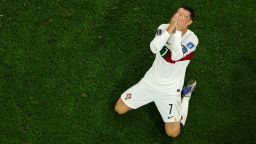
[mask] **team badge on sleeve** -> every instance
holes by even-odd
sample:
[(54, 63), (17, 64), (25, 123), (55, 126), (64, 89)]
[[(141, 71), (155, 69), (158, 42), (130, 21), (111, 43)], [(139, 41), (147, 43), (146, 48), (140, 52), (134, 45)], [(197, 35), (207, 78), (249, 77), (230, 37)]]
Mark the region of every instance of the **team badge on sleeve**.
[(157, 29), (156, 35), (161, 35), (162, 33), (162, 29)]
[(188, 42), (190, 43), (187, 43), (186, 48), (187, 46), (190, 50), (191, 49), (195, 46), (192, 42)]
[(188, 50), (187, 47), (183, 46), (182, 50), (183, 52), (184, 55)]

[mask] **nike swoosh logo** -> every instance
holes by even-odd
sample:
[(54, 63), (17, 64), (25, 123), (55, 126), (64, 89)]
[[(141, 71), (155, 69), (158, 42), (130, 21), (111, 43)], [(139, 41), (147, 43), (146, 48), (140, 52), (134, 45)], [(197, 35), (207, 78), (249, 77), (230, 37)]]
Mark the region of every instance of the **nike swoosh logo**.
[(172, 117), (168, 116), (168, 119), (172, 118), (173, 117), (175, 116), (170, 116)]
[(171, 44), (167, 42), (168, 45), (172, 45)]

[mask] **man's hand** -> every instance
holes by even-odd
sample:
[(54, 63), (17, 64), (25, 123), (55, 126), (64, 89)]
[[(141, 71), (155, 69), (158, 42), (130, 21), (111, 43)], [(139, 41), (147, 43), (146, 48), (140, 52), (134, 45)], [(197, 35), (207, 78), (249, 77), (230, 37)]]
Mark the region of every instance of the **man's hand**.
[(170, 24), (168, 28), (167, 27), (167, 31), (171, 34), (172, 33), (174, 33), (175, 29), (179, 16), (179, 14), (177, 13), (175, 14), (174, 14), (170, 21)]
[(186, 28), (187, 26), (187, 22), (186, 24), (187, 17), (185, 15), (181, 14), (178, 18), (176, 26), (176, 30), (179, 30), (180, 31)]

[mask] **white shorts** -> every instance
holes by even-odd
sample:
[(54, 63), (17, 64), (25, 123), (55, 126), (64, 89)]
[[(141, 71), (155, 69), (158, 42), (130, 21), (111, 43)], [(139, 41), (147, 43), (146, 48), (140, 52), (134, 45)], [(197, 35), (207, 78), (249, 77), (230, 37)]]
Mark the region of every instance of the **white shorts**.
[(156, 90), (141, 80), (141, 81), (130, 88), (124, 92), (121, 96), (121, 98), (126, 105), (133, 109), (136, 109), (151, 102), (154, 102), (157, 108), (161, 115), (164, 122), (177, 122), (181, 120), (181, 111), (180, 107), (181, 103), (181, 96), (179, 95), (172, 95), (165, 93), (159, 92), (161, 91)]

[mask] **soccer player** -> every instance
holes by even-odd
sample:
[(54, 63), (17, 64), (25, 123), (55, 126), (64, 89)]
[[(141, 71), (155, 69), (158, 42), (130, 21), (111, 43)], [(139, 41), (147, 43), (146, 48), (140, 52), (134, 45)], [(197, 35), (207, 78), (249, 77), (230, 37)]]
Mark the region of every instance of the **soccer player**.
[(169, 24), (163, 24), (158, 27), (155, 37), (150, 44), (150, 50), (156, 55), (153, 63), (151, 67), (140, 81), (122, 94), (115, 106), (115, 111), (119, 114), (124, 114), (129, 111), (140, 107), (151, 102), (154, 102), (164, 121), (166, 134), (171, 137), (176, 137), (180, 134), (181, 128), (185, 125), (186, 117), (187, 119), (189, 101), (192, 92), (196, 86), (196, 82), (194, 81), (189, 82), (187, 86), (182, 90), (183, 87), (186, 69), (198, 44), (198, 38), (192, 31), (188, 29), (188, 26), (192, 24), (194, 16), (194, 12), (189, 6), (181, 6), (172, 17)]

